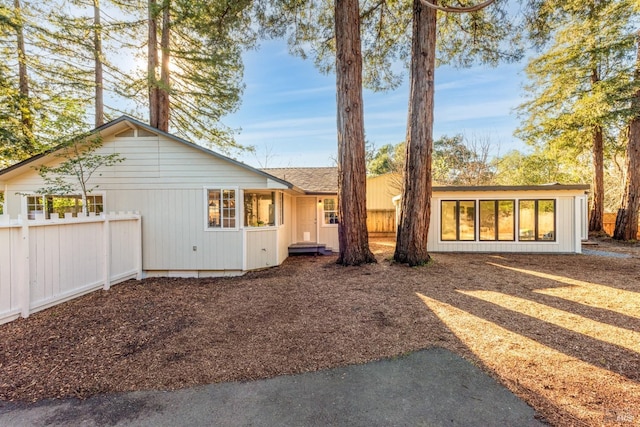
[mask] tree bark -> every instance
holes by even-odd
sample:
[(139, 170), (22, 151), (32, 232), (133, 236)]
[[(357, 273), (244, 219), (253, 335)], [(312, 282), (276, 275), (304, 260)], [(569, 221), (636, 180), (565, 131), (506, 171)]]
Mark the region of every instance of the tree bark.
[(29, 83), (27, 67), (26, 54), (22, 14), (22, 10), (20, 0), (14, 0), (14, 11), (16, 19), (16, 27), (15, 25), (17, 48), (18, 60), (19, 92), (18, 105), (21, 117), (21, 122), (26, 136), (31, 137), (34, 123), (29, 98)]
[(158, 49), (157, 35), (158, 13), (158, 6), (156, 0), (148, 0), (148, 55), (147, 80), (149, 95), (149, 122), (151, 127), (158, 128), (159, 126), (158, 106), (159, 104), (159, 91), (156, 70), (158, 66)]
[(103, 81), (103, 65), (102, 60), (103, 56), (102, 47), (102, 32), (100, 10), (100, 4), (99, 0), (93, 0), (94, 14), (94, 48), (95, 70), (95, 126), (96, 128), (104, 124), (104, 101), (103, 90), (104, 86)]
[(368, 232), (366, 226), (366, 179), (365, 148), (362, 87), (362, 66), (359, 11), (359, 0), (335, 0), (336, 66), (338, 157), (339, 222), (338, 226), (340, 250), (337, 263), (344, 265), (359, 265), (377, 261), (368, 246)]
[(434, 74), (435, 68), (436, 36), (436, 10), (423, 6), (419, 0), (414, 0), (413, 5), (414, 14), (413, 21), (412, 50), (409, 107), (406, 140), (406, 159), (403, 175), (403, 186), (401, 206), (394, 257), (395, 261), (413, 266), (427, 263), (430, 258), (427, 247), (427, 240), (430, 218), (432, 186), (431, 169), (433, 141)]
[(170, 108), (169, 89), (170, 91), (170, 35), (171, 27), (170, 0), (165, 0), (163, 4), (163, 13), (162, 24), (161, 43), (160, 47), (162, 55), (161, 76), (158, 94), (158, 129), (168, 132), (169, 128)]
[[(637, 239), (640, 204), (640, 89), (634, 95), (632, 103), (635, 111), (635, 115), (631, 121), (628, 128), (628, 137), (626, 163), (625, 191), (622, 202), (617, 214), (613, 238), (619, 240), (633, 240)], [(640, 83), (640, 32), (637, 41), (637, 58), (635, 74), (635, 80)]]
[(593, 195), (592, 209), (590, 214), (589, 229), (590, 232), (601, 232), (603, 229), (604, 203), (604, 147), (603, 132), (601, 126), (596, 126), (594, 130), (593, 147), (592, 153), (594, 170)]

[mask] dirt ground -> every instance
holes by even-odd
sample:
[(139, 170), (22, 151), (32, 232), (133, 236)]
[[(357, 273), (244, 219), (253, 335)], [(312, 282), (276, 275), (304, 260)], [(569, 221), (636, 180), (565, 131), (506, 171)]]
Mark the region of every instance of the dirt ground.
[(342, 267), (335, 264), (336, 256), (291, 256), (282, 266), (233, 278), (207, 279), (150, 279), (124, 282), (107, 291), (99, 291), (0, 327), (0, 400), (33, 401), (47, 398), (86, 397), (99, 393), (152, 389), (173, 389), (214, 382), (243, 381), (322, 369), (392, 357), (432, 346), (447, 348), (472, 361), (533, 406), (552, 426), (640, 425), (640, 246), (601, 241), (588, 249), (632, 256), (625, 258), (597, 255), (433, 254), (433, 263), (416, 269), (392, 263), (393, 241), (378, 239), (370, 243), (379, 263), (360, 267)]

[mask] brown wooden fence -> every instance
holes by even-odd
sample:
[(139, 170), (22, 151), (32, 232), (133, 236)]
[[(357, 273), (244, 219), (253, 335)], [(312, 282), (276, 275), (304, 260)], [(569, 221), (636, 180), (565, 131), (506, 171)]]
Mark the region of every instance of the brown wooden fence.
[(367, 229), (370, 234), (395, 234), (395, 210), (367, 210)]
[[(614, 232), (617, 213), (606, 213), (604, 214), (603, 223), (603, 227), (606, 233), (612, 236)], [(637, 238), (639, 241), (640, 239), (640, 226), (638, 231)]]

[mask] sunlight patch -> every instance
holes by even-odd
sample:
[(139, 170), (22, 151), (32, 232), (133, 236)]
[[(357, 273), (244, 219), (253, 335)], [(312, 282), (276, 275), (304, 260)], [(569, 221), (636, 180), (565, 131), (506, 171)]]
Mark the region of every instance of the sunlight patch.
[(623, 347), (640, 354), (640, 333), (627, 329), (614, 326), (600, 322), (566, 311), (554, 308), (526, 299), (491, 291), (459, 291), (458, 292), (492, 303), (504, 308), (556, 325), (565, 329), (585, 335), (598, 340)]
[[(587, 424), (603, 424), (608, 412), (606, 396), (615, 395), (627, 396), (628, 407), (623, 409), (635, 415), (635, 408), (640, 407), (640, 384), (620, 375), (570, 356), (499, 326), (485, 319), (476, 316), (450, 305), (416, 293), (432, 312), (489, 368), (494, 371), (512, 388), (523, 390), (529, 394), (541, 396)], [(583, 390), (592, 396), (588, 403), (566, 390)], [(567, 384), (558, 388), (553, 384)]]
[(570, 285), (571, 287), (552, 288), (540, 289), (532, 291), (539, 293), (560, 298), (596, 308), (606, 309), (612, 311), (631, 317), (640, 318), (640, 293), (619, 289), (612, 287), (540, 272), (515, 268), (493, 263), (487, 263), (487, 264), (498, 267), (551, 280)]

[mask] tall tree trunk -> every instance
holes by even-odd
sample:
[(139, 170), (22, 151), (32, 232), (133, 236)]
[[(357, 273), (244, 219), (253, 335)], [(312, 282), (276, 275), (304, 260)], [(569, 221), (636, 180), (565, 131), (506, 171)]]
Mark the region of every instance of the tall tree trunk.
[(436, 10), (423, 6), (419, 0), (413, 0), (414, 15), (413, 20), (412, 51), (409, 107), (406, 140), (406, 158), (403, 175), (403, 186), (401, 207), (394, 258), (397, 262), (406, 263), (412, 266), (424, 264), (430, 260), (427, 248), (427, 240), (430, 218), (432, 186), (431, 168), (433, 144), (433, 132), (434, 82), (436, 42)]
[[(633, 105), (636, 114), (629, 124), (626, 164), (625, 192), (623, 196), (621, 207), (618, 211), (616, 221), (614, 233), (613, 237), (618, 240), (632, 240), (637, 239), (640, 204), (640, 89), (634, 94)], [(637, 40), (637, 58), (635, 74), (635, 81), (640, 84), (640, 31)]]
[(592, 153), (594, 170), (593, 193), (593, 201), (589, 224), (589, 231), (594, 232), (601, 232), (603, 228), (604, 202), (604, 147), (603, 132), (601, 126), (596, 126), (594, 130), (593, 145), (593, 149)]
[(159, 126), (158, 106), (159, 104), (159, 92), (157, 76), (158, 58), (158, 51), (157, 30), (159, 10), (156, 0), (148, 0), (148, 55), (147, 80), (149, 95), (149, 122), (151, 127), (158, 128)]
[(96, 128), (104, 124), (104, 117), (103, 76), (103, 65), (102, 60), (103, 56), (102, 47), (102, 31), (99, 0), (93, 0), (94, 14), (94, 48), (95, 70), (95, 126)]
[(171, 27), (170, 0), (165, 0), (163, 4), (163, 16), (162, 23), (161, 44), (160, 49), (162, 54), (161, 77), (158, 96), (158, 129), (168, 132), (169, 128), (170, 108), (170, 101), (169, 97), (170, 85), (170, 35)]
[(15, 26), (17, 46), (19, 83), (19, 91), (18, 106), (20, 113), (23, 130), (28, 139), (31, 139), (34, 124), (29, 95), (29, 81), (28, 76), (23, 22), (22, 11), (20, 0), (14, 0), (14, 10), (16, 21), (16, 26)]
[[(603, 229), (604, 203), (604, 145), (603, 130), (601, 126), (597, 125), (593, 131), (593, 140), (592, 155), (594, 171), (593, 186), (593, 194), (592, 209), (590, 214), (589, 227), (589, 232), (601, 232)], [(592, 68), (591, 83), (593, 88), (600, 80), (599, 73), (597, 68)]]
[(358, 265), (377, 261), (368, 246), (368, 232), (366, 226), (366, 179), (365, 148), (362, 87), (362, 66), (359, 11), (359, 0), (335, 0), (336, 67), (338, 152), (339, 223), (338, 227), (340, 249), (338, 263), (345, 265)]

